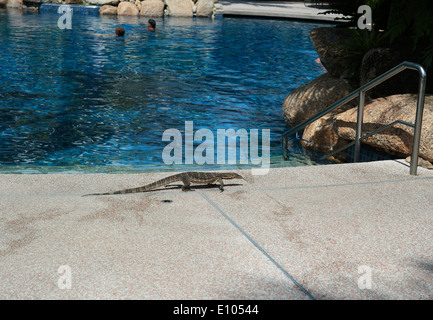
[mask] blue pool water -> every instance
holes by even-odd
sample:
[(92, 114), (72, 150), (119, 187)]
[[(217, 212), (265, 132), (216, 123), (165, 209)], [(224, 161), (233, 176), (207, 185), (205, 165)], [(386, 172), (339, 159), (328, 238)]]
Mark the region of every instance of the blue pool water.
[[(36, 168), (48, 171), (60, 168), (76, 171), (100, 170), (105, 173), (114, 170), (144, 170), (153, 168), (170, 169), (162, 162), (162, 150), (168, 143), (161, 140), (165, 129), (175, 128), (183, 132), (185, 121), (193, 121), (195, 130), (206, 128), (216, 133), (216, 129), (271, 129), (271, 155), (275, 160), (281, 156), (281, 135), (287, 128), (282, 117), (282, 103), (290, 91), (325, 72), (313, 61), (318, 57), (309, 39), (309, 31), (319, 24), (287, 21), (230, 18), (216, 19), (189, 19), (175, 18), (157, 19), (157, 33), (149, 33), (146, 29), (147, 19), (143, 17), (115, 17), (73, 16), (71, 31), (58, 29), (57, 22), (60, 15), (35, 13), (0, 9), (0, 171)], [(111, 36), (118, 25), (126, 29), (126, 37), (122, 41)], [(300, 155), (298, 163), (286, 165), (296, 165), (306, 163)]]

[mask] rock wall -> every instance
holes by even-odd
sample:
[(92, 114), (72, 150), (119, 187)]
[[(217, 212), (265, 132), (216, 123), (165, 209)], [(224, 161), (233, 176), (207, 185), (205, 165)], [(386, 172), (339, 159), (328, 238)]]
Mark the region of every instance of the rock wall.
[(165, 4), (163, 1), (159, 0), (147, 0), (141, 2), (140, 13), (140, 15), (152, 17), (162, 17), (164, 14)]
[(5, 7), (14, 8), (22, 8), (23, 6), (23, 0), (5, 0), (4, 3), (7, 6)]
[(165, 16), (182, 17), (214, 17), (217, 12), (222, 7), (217, 0), (129, 0), (0, 0), (0, 5), (6, 5), (6, 7), (21, 8), (36, 7), (42, 3), (71, 4), (94, 5), (101, 6), (100, 15), (129, 15), (133, 16), (140, 15), (150, 17), (161, 17)]

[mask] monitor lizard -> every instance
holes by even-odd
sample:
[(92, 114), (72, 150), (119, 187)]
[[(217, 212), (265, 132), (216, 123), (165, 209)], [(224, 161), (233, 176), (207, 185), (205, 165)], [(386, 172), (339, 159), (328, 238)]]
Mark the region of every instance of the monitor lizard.
[(87, 194), (83, 196), (124, 194), (146, 192), (151, 191), (158, 188), (163, 187), (175, 182), (183, 182), (182, 191), (187, 191), (191, 189), (190, 187), (191, 183), (200, 184), (206, 184), (210, 185), (217, 181), (219, 182), (219, 189), (224, 192), (224, 186), (223, 179), (245, 179), (240, 175), (235, 173), (229, 172), (185, 172), (177, 174), (159, 180), (150, 184), (135, 188), (121, 190), (112, 192), (105, 193), (101, 193)]

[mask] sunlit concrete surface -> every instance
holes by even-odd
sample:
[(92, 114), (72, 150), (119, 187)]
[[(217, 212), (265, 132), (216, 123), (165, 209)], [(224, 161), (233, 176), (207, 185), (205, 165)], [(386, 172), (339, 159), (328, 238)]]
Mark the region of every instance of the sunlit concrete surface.
[(250, 170), (238, 171), (247, 179), (227, 181), (224, 193), (219, 192), (218, 187), (201, 186), (190, 192), (181, 192), (176, 186), (140, 194), (81, 197), (86, 193), (104, 192), (143, 185), (164, 177), (168, 173), (124, 174), (0, 174), (0, 299), (429, 299), (433, 297), (433, 172), (419, 167), (419, 176), (410, 176), (407, 164), (401, 160), (366, 163), (272, 169), (266, 176), (252, 176)]
[(223, 15), (247, 16), (262, 17), (284, 18), (288, 19), (311, 20), (327, 22), (334, 22), (335, 18), (341, 18), (341, 15), (333, 14), (319, 14), (329, 10), (325, 8), (306, 7), (303, 2), (277, 1), (258, 1), (223, 0), (219, 1), (223, 6)]

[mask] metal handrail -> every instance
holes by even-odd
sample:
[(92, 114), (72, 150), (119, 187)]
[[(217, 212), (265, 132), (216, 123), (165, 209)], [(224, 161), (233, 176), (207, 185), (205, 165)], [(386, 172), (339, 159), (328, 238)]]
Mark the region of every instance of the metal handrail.
[(330, 112), (352, 100), (359, 96), (355, 141), (348, 144), (352, 145), (355, 144), (355, 149), (354, 162), (358, 162), (360, 157), (361, 140), (365, 138), (361, 136), (362, 131), (363, 115), (365, 99), (365, 92), (373, 88), (401, 72), (407, 69), (418, 71), (419, 75), (419, 80), (416, 115), (415, 117), (414, 132), (412, 151), (410, 166), (410, 175), (417, 175), (417, 169), (420, 139), (423, 113), (426, 82), (426, 73), (423, 67), (416, 63), (405, 61), (369, 82), (351, 93), (345, 97), (314, 116), (282, 134), (282, 139), (283, 153), (284, 159), (288, 160), (288, 137), (305, 128), (306, 126), (319, 119)]

